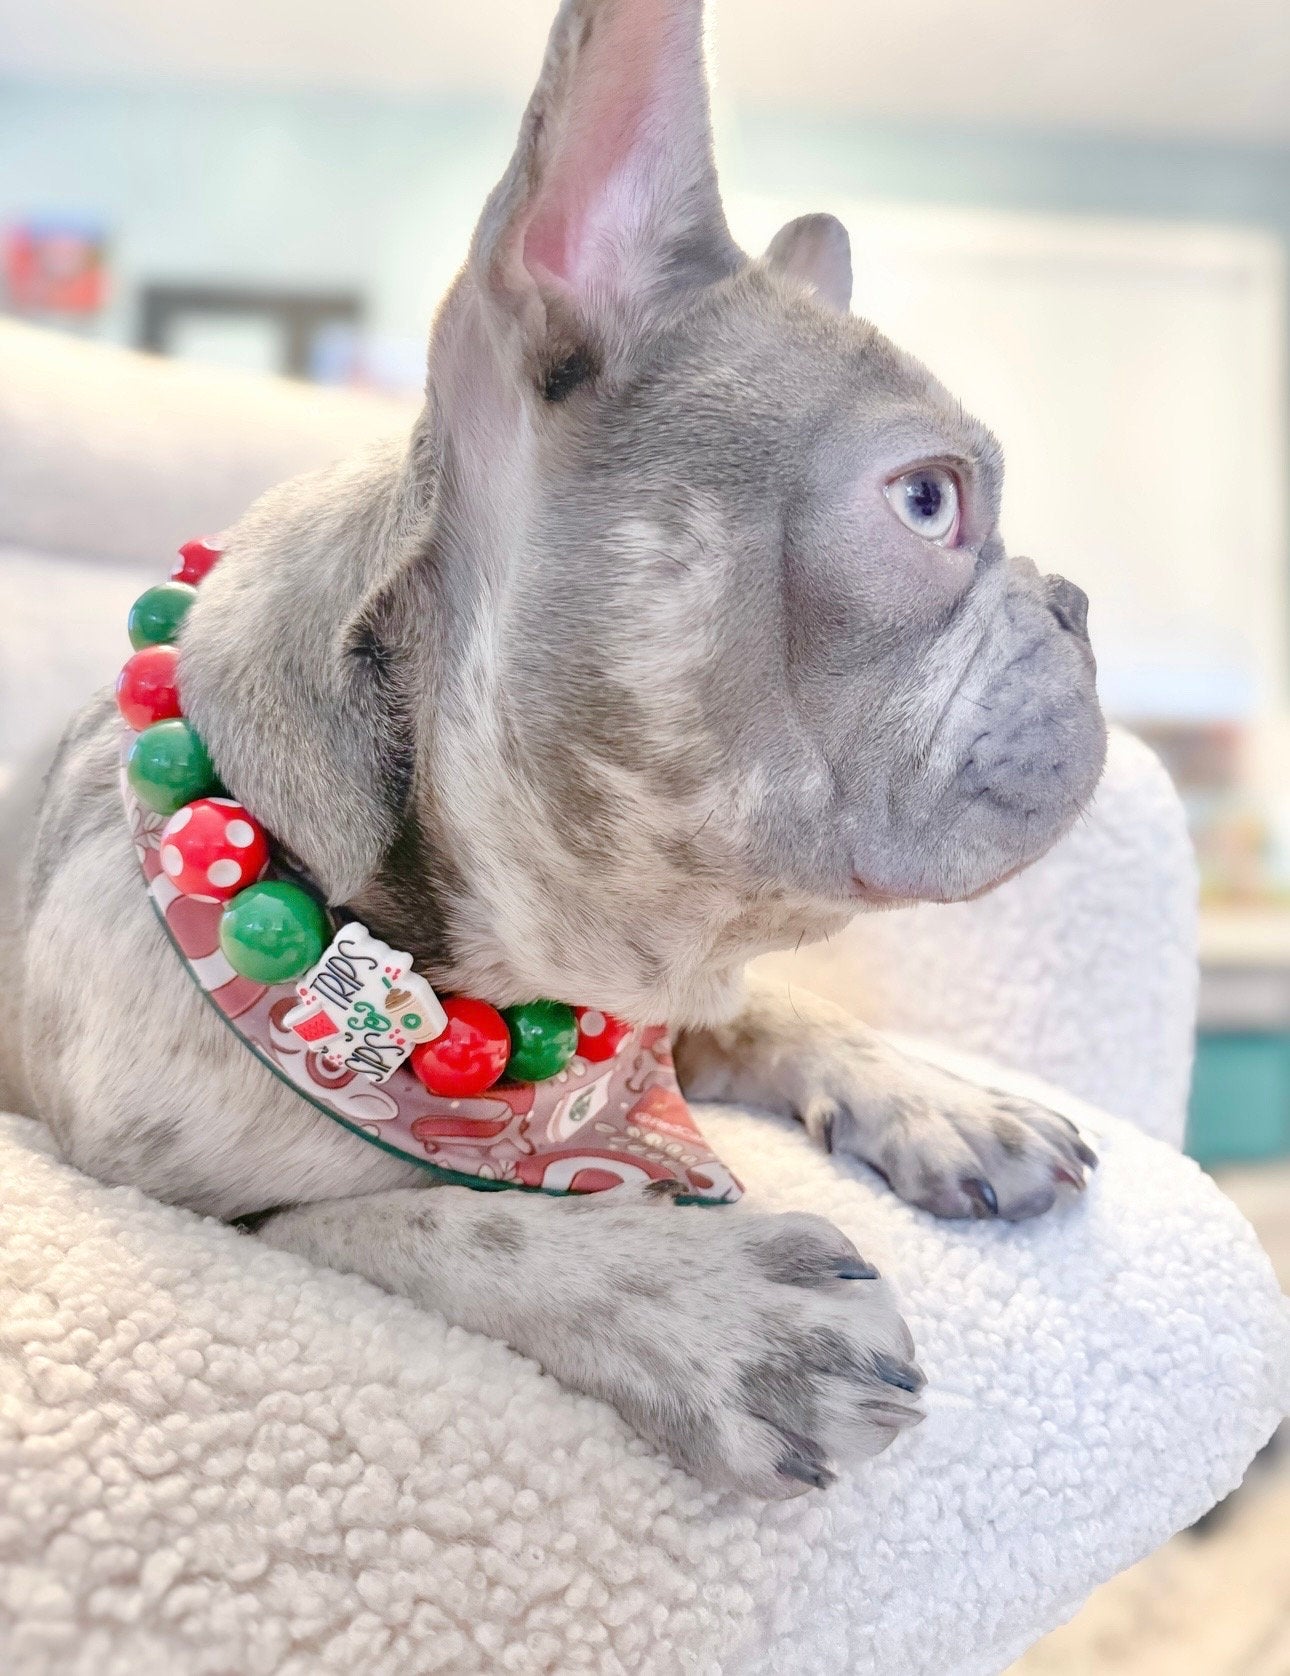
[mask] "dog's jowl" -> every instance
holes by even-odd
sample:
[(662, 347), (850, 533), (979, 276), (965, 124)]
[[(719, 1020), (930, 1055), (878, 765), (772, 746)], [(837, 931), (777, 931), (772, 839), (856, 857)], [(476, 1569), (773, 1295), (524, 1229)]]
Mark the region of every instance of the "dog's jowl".
[[(798, 1117), (821, 1142), (874, 1164), (897, 1192), (937, 1216), (1027, 1218), (1081, 1187), (1092, 1156), (1064, 1119), (903, 1059), (845, 1014), (743, 985), (751, 955), (824, 935), (873, 906), (977, 895), (1040, 857), (1074, 821), (1098, 781), (1105, 746), (1081, 592), (1003, 547), (998, 445), (924, 369), (851, 314), (847, 235), (826, 215), (791, 222), (760, 258), (739, 251), (726, 228), (712, 162), (698, 0), (565, 0), (508, 170), (490, 198), (430, 337), (427, 403), (407, 443), (270, 492), (234, 525), (178, 636), (183, 705), (225, 786), (335, 908), (411, 959), (438, 994), (480, 997), (499, 1010), (548, 997), (639, 1025), (671, 1023), (687, 1094), (732, 1097)], [(559, 1197), (445, 1185), (332, 1122), (264, 1068), (190, 983), (146, 898), (117, 786), (120, 719), (106, 694), (71, 724), (32, 822), (8, 1009), (22, 1040), (0, 1032), (4, 1092), (47, 1121), (68, 1160), (93, 1174), (223, 1218), (256, 1218), (258, 1238), (368, 1278), (531, 1355), (568, 1385), (611, 1401), (643, 1435), (700, 1478), (772, 1498), (827, 1484), (834, 1466), (880, 1451), (919, 1416), (920, 1373), (893, 1295), (861, 1255), (823, 1219), (674, 1204), (665, 1184)], [(65, 990), (72, 971), (82, 1006), (69, 1030)]]

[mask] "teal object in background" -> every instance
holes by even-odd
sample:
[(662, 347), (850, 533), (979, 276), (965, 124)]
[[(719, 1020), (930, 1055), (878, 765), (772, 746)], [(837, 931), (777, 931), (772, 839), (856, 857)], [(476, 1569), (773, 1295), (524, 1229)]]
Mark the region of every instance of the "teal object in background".
[(1198, 1037), (1188, 1120), (1187, 1152), (1203, 1165), (1240, 1161), (1249, 1162), (1290, 1155), (1290, 1032), (1204, 1032)]

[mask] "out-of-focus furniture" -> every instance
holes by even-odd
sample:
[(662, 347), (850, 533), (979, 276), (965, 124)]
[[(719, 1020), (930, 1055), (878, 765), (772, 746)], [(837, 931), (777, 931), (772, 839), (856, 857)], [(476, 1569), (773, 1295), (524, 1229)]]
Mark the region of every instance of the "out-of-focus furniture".
[(1203, 1162), (1249, 1162), (1290, 1155), (1290, 910), (1270, 904), (1261, 908), (1208, 908), (1201, 917), (1201, 978), (1198, 1017), (1199, 1029), (1187, 1148)]

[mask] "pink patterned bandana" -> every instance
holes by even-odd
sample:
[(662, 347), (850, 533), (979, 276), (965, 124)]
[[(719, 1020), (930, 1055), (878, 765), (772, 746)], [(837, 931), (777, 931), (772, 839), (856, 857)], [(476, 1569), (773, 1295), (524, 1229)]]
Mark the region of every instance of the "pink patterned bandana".
[(634, 1183), (673, 1179), (684, 1184), (683, 1200), (721, 1204), (740, 1198), (742, 1188), (705, 1142), (678, 1088), (666, 1025), (633, 1030), (609, 1061), (598, 1064), (576, 1054), (563, 1071), (541, 1083), (499, 1084), (481, 1095), (458, 1099), (430, 1094), (405, 1063), (378, 1085), (365, 1076), (333, 1065), (283, 1022), (301, 1003), (296, 984), (263, 985), (236, 975), (218, 946), (221, 904), (181, 894), (161, 867), (158, 840), (166, 819), (147, 810), (134, 795), (123, 770), (121, 781), (132, 837), (154, 908), (194, 983), (248, 1049), (316, 1108), (362, 1138), (456, 1183), (480, 1189), (510, 1187), (585, 1194)]

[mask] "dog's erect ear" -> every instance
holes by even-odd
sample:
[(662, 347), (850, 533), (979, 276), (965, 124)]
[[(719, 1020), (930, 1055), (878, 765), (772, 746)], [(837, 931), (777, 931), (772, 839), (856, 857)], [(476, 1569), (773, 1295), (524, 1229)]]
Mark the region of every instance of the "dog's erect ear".
[(841, 222), (830, 214), (818, 213), (800, 217), (786, 224), (775, 236), (767, 250), (765, 260), (772, 266), (811, 289), (821, 302), (842, 313), (849, 310), (852, 288), (852, 268), (849, 236)]
[(702, 0), (564, 0), (553, 27), (541, 76), (525, 113), (513, 162), (486, 205), (473, 242), (465, 276), (522, 331), (525, 354), (537, 370), (549, 372), (554, 353), (593, 362), (621, 351), (653, 309), (685, 287), (707, 284), (733, 271), (743, 260), (730, 238), (721, 208), (713, 160), (702, 42)]

